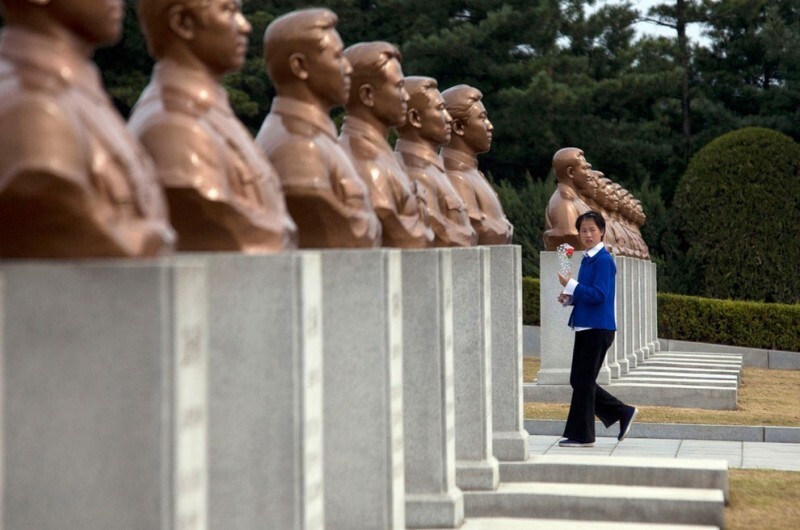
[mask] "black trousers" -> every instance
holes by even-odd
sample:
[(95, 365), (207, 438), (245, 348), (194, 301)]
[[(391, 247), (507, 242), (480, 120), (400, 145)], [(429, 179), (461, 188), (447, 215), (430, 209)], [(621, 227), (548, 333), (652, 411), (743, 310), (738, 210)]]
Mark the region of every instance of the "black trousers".
[(613, 342), (615, 331), (595, 329), (576, 332), (571, 366), (570, 381), (573, 391), (569, 413), (563, 437), (582, 442), (595, 442), (595, 414), (607, 428), (617, 422), (629, 407), (598, 385), (596, 380), (607, 351)]

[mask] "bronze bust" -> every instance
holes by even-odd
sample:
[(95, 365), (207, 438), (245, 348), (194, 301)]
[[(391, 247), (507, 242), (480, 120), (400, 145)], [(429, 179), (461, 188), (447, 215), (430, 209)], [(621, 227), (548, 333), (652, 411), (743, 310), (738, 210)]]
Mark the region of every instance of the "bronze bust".
[(278, 93), (256, 139), (257, 144), (265, 152), (280, 176), (289, 211), (298, 226), (300, 248), (338, 247), (374, 247), (381, 245), (381, 225), (372, 207), (367, 187), (358, 175), (349, 157), (338, 143), (336, 127), (328, 114), (333, 107), (344, 105), (348, 101), (351, 69), (349, 62), (343, 54), (343, 43), (336, 29), (338, 18), (331, 10), (319, 8), (294, 11), (275, 19), (267, 28), (264, 37), (264, 55), (269, 75)]
[(583, 150), (571, 147), (558, 150), (553, 157), (553, 170), (558, 182), (557, 189), (550, 199), (546, 210), (544, 240), (546, 250), (555, 251), (559, 245), (566, 243), (579, 250), (583, 249), (575, 224), (578, 216), (590, 210), (580, 196), (581, 191), (586, 187), (592, 166), (586, 161)]
[(427, 198), (427, 211), (435, 236), (434, 246), (475, 246), (479, 237), (470, 224), (466, 206), (448, 179), (443, 161), (437, 150), (450, 141), (452, 119), (447, 111), (436, 81), (432, 78), (411, 76), (406, 78), (406, 88), (410, 96), (408, 107), (406, 123), (398, 129), (399, 138), (395, 147), (396, 155), (402, 162), (410, 178), (425, 190)]
[(478, 243), (482, 245), (510, 244), (513, 236), (513, 227), (505, 215), (499, 197), (478, 167), (477, 154), (488, 152), (491, 147), (493, 128), (482, 100), (483, 95), (478, 89), (465, 85), (459, 85), (446, 90), (442, 94), (448, 112), (453, 118), (451, 140), (441, 152), (450, 181), (466, 205), (471, 224), (479, 237)]
[(371, 202), (382, 225), (383, 245), (388, 247), (423, 248), (432, 245), (434, 235), (428, 224), (424, 201), (420, 204), (416, 183), (411, 181), (400, 164), (395, 158), (387, 139), (390, 128), (405, 124), (408, 98), (401, 65), (402, 57), (397, 47), (385, 42), (369, 42), (354, 45), (346, 49), (344, 54), (352, 66), (350, 94), (346, 108), (347, 112), (339, 139), (341, 145), (351, 157), (357, 171), (369, 189)]
[(238, 251), (253, 253), (278, 251), (296, 246), (296, 226), (288, 214), (277, 174), (249, 133), (235, 116), (220, 81), (224, 74), (239, 70), (244, 62), (250, 26), (238, 8), (225, 10), (228, 0), (140, 0), (138, 6), (139, 18), (151, 53), (157, 62), (150, 82), (135, 107), (128, 125), (152, 156), (169, 202), (171, 219), (179, 234), (178, 249), (190, 251)]
[(153, 256), (171, 251), (176, 236), (168, 221), (165, 201), (151, 160), (128, 130), (104, 91), (98, 71), (89, 58), (97, 46), (116, 43), (121, 35), (125, 5), (98, 0), (60, 0), (56, 2), (29, 0), (2, 0), (6, 25), (0, 37), (0, 123), (0, 235), (0, 257), (23, 258), (118, 257)]

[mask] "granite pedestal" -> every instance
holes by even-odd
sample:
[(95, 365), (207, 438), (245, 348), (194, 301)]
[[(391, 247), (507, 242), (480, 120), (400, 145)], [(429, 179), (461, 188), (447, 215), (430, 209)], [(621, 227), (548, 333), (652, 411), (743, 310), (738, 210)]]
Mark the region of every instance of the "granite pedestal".
[(207, 529), (207, 335), (205, 274), (202, 265), (174, 264), (167, 260), (87, 261), (0, 261), (0, 275), (4, 280), (4, 296), (0, 299), (3, 403), (3, 528), (10, 530)]
[(518, 245), (488, 246), (490, 254), (492, 367), (493, 451), (497, 459), (503, 461), (511, 461), (526, 460), (529, 453), (527, 432), (524, 430), (523, 419), (522, 356), (521, 249)]
[(332, 529), (377, 528), (393, 530), (405, 528), (404, 498), (402, 344), (402, 315), (400, 251), (375, 249), (371, 250), (326, 250), (321, 252), (323, 285), (322, 297), (324, 456), (325, 527)]
[(405, 456), (406, 526), (410, 528), (458, 528), (464, 521), (463, 493), (456, 485), (455, 419), (453, 373), (453, 302), (452, 255), (450, 249), (435, 250), (407, 250), (402, 252), (403, 296), (403, 375)]
[(490, 252), (487, 247), (452, 249), (454, 356), (456, 471), (456, 484), (463, 490), (485, 489), (496, 490), (499, 481), (498, 462), (493, 454), (492, 437), (491, 310)]
[(239, 254), (204, 254), (208, 272), (209, 294), (209, 340), (210, 362), (209, 447), (210, 463), (209, 528), (216, 530), (246, 530), (256, 528), (278, 528), (290, 530), (322, 529), (325, 525), (323, 488), (322, 403), (321, 280), (319, 253), (294, 252), (270, 256), (251, 256)]

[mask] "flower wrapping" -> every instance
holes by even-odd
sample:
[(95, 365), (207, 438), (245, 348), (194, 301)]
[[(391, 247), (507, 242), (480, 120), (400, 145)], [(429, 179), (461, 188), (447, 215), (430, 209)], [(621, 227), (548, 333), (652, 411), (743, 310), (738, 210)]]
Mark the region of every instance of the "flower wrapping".
[(560, 273), (565, 276), (569, 274), (571, 275), (572, 270), (571, 263), (571, 259), (575, 248), (565, 242), (557, 247), (556, 251), (558, 256)]

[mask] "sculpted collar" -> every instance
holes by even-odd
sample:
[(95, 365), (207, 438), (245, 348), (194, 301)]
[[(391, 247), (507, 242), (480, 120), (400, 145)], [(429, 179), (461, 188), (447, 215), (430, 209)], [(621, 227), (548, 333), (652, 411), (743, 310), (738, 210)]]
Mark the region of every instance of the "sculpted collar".
[(436, 151), (425, 142), (413, 142), (406, 140), (398, 139), (396, 143), (396, 151), (413, 155), (425, 160), (426, 161), (435, 166), (442, 172), (445, 170), (442, 159)]
[(6, 57), (15, 62), (23, 63), (46, 73), (61, 80), (64, 84), (78, 88), (92, 99), (102, 102), (111, 102), (104, 90), (98, 70), (92, 62), (61, 41), (42, 34), (18, 27), (6, 27), (0, 35), (0, 56)]
[(569, 199), (578, 199), (579, 196), (576, 190), (569, 186), (561, 183), (557, 185), (559, 191), (562, 195), (566, 195)]
[(275, 113), (292, 117), (311, 124), (335, 141), (337, 140), (337, 133), (335, 125), (330, 116), (314, 105), (292, 98), (284, 96), (278, 96), (273, 100), (270, 111)]
[(232, 115), (227, 93), (218, 81), (206, 73), (187, 68), (171, 60), (167, 59), (159, 62), (155, 65), (153, 75), (166, 87), (184, 94), (204, 107), (214, 107)]
[(386, 138), (381, 135), (377, 129), (365, 121), (349, 114), (345, 116), (342, 128), (342, 132), (352, 135), (358, 135), (364, 138), (377, 147), (390, 151), (391, 149)]
[(463, 152), (445, 147), (442, 150), (441, 154), (443, 158), (453, 160), (466, 167), (465, 169), (478, 169), (478, 161), (476, 157)]

